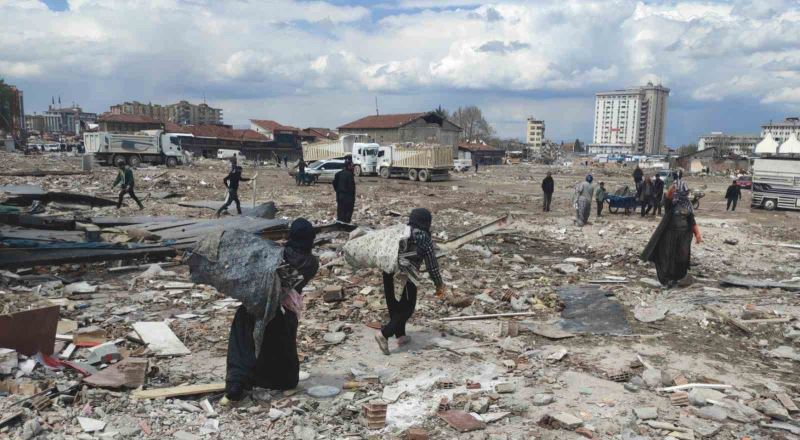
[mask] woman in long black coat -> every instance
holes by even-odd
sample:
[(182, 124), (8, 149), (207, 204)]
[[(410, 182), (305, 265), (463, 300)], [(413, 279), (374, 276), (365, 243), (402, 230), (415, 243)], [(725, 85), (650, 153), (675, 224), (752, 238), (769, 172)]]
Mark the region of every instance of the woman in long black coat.
[(667, 204), (669, 207), (641, 255), (641, 260), (654, 262), (659, 282), (664, 286), (673, 287), (680, 281), (686, 279), (690, 263), (692, 234), (694, 236), (698, 245), (702, 240), (699, 228), (696, 223), (689, 195), (688, 185), (675, 174), (675, 180), (666, 197), (672, 202)]

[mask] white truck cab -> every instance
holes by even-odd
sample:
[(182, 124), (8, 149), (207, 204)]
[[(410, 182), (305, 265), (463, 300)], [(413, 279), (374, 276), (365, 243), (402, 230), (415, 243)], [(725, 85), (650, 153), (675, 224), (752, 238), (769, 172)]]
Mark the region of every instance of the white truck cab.
[(354, 173), (356, 176), (367, 175), (373, 175), (377, 173), (377, 161), (380, 145), (376, 143), (353, 143), (352, 158), (354, 166)]

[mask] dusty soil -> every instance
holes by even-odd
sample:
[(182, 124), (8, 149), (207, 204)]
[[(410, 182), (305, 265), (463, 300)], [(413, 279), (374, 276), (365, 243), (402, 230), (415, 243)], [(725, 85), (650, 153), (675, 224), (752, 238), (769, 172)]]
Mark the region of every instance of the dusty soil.
[[(768, 352), (782, 345), (798, 350), (800, 296), (783, 290), (722, 287), (718, 281), (726, 273), (772, 280), (800, 279), (800, 250), (775, 246), (780, 243), (799, 244), (800, 212), (750, 210), (748, 190), (735, 212), (726, 212), (723, 194), (730, 181), (728, 176), (688, 177), (688, 184), (706, 193), (696, 214), (705, 241), (692, 247), (692, 286), (667, 290), (654, 285), (655, 269), (637, 258), (660, 218), (605, 213), (583, 228), (574, 227), (569, 193), (590, 172), (610, 190), (631, 182), (631, 168), (548, 167), (526, 164), (480, 168), (480, 173), (454, 174), (448, 182), (426, 183), (359, 177), (354, 223), (374, 229), (398, 223), (415, 206), (427, 207), (434, 212), (433, 234), (443, 242), (510, 212), (515, 221), (508, 231), (478, 240), (439, 260), (450, 293), (474, 299), (468, 307), (456, 307), (434, 298), (432, 284), (423, 289), (410, 328), (412, 344), (398, 349), (391, 341), (392, 356), (379, 353), (369, 324), (387, 320), (380, 275), (375, 271), (353, 271), (337, 259), (347, 234), (330, 234), (331, 242), (316, 250), (325, 267), (304, 292), (306, 308), (297, 337), (302, 369), (311, 376), (290, 393), (253, 392), (238, 408), (218, 408), (219, 395), (210, 396), (220, 416), (212, 419), (177, 404), (177, 400), (137, 401), (128, 393), (87, 389), (79, 406), (61, 402), (40, 411), (27, 411), (25, 420), (37, 420), (52, 439), (83, 435), (75, 417), (81, 414), (108, 422), (105, 432), (117, 432), (120, 437), (167, 436), (180, 432), (213, 438), (401, 438), (408, 427), (423, 427), (432, 438), (582, 438), (579, 432), (539, 425), (542, 416), (563, 410), (583, 420), (586, 435), (598, 438), (662, 438), (670, 432), (651, 428), (633, 414), (633, 408), (657, 406), (659, 421), (679, 425), (699, 408), (671, 406), (668, 393), (655, 392), (638, 379), (645, 371), (636, 356), (671, 378), (681, 373), (690, 382), (730, 384), (726, 399), (750, 405), (784, 392), (798, 400), (798, 360), (773, 357)], [(62, 305), (62, 316), (86, 325), (101, 325), (111, 337), (125, 338), (134, 321), (165, 320), (193, 354), (172, 358), (153, 358), (145, 388), (224, 381), (228, 330), (235, 308), (220, 302), (225, 296), (206, 286), (169, 290), (163, 283), (188, 280), (186, 265), (164, 268), (176, 274), (152, 280), (133, 279), (140, 273), (108, 274), (106, 264), (35, 268), (35, 273), (60, 277), (65, 282), (84, 280), (100, 287), (97, 294), (68, 298), (57, 288), (38, 291)], [(559, 287), (581, 285), (597, 280), (608, 295), (621, 302), (633, 334), (622, 336), (581, 335), (556, 341), (524, 331), (514, 338), (500, 337), (501, 320), (441, 321), (443, 317), (526, 311), (534, 313), (517, 321), (554, 322), (560, 318)], [(224, 200), (226, 162), (203, 160), (179, 168), (149, 167), (136, 170), (137, 190), (146, 207), (102, 208), (76, 212), (48, 208), (49, 215), (139, 215), (211, 218), (213, 210), (179, 207), (177, 201)], [(285, 169), (244, 165), (244, 176), (257, 175), (255, 202), (275, 201), (281, 218), (306, 217), (314, 223), (330, 223), (336, 212), (331, 184), (297, 187)], [(55, 177), (0, 177), (0, 183), (42, 184), (47, 190), (66, 190), (114, 198), (110, 186), (117, 174), (113, 168), (97, 166), (91, 175)], [(477, 413), (509, 413), (475, 433), (458, 433), (434, 414), (442, 396)], [(719, 428), (711, 438), (791, 438), (791, 434), (729, 419), (722, 423), (701, 419), (700, 423)], [(78, 157), (4, 155), (10, 169), (79, 169)], [(385, 430), (369, 431), (358, 421), (363, 401), (391, 397)], [(702, 308), (709, 305), (735, 318), (794, 317), (794, 322), (747, 324), (753, 334), (745, 334)], [(331, 399), (313, 399), (304, 391), (317, 384), (341, 386), (354, 378), (360, 384)], [(547, 170), (554, 173), (556, 189), (551, 213), (542, 213), (540, 183)], [(38, 367), (29, 380), (65, 383), (78, 378), (73, 370), (51, 372)], [(644, 306), (666, 309), (666, 319), (648, 323), (637, 321), (633, 311)], [(347, 288), (344, 302), (325, 303), (321, 291), (331, 284)], [(37, 288), (35, 284), (2, 279), (0, 296)], [(609, 371), (628, 370), (638, 388), (609, 380)], [(570, 257), (582, 259), (572, 274), (561, 273), (554, 267)], [(323, 335), (336, 329), (348, 335), (339, 345), (323, 342)], [(545, 406), (533, 405), (534, 394), (552, 393), (555, 402)], [(239, 198), (250, 207), (254, 186), (242, 183)], [(22, 423), (0, 429), (0, 435), (23, 436)], [(438, 389), (434, 383), (443, 377), (455, 381), (455, 389)], [(495, 384), (513, 382), (513, 393), (495, 394)], [(125, 340), (120, 346), (144, 356), (142, 346)], [(181, 195), (160, 201), (147, 194), (168, 191)], [(17, 398), (0, 396), (0, 414)], [(198, 405), (202, 397), (188, 396), (182, 401)], [(480, 383), (480, 389), (466, 389), (466, 380)], [(175, 317), (187, 312), (198, 316), (186, 320)], [(567, 355), (549, 357), (563, 347)]]

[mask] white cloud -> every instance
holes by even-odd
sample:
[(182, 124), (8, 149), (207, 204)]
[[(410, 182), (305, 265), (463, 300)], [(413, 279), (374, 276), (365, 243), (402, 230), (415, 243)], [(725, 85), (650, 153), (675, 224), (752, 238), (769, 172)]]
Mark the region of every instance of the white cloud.
[[(399, 102), (425, 102), (428, 96), (452, 96), (456, 105), (480, 101), (504, 103), (511, 96), (524, 95), (528, 99), (583, 99), (592, 104), (595, 91), (634, 85), (649, 80), (663, 83), (673, 90), (671, 103), (711, 103), (734, 99), (775, 106), (795, 103), (800, 84), (800, 4), (789, 0), (736, 1), (730, 2), (679, 0), (661, 3), (630, 0), (544, 0), (540, 1), (496, 0), (490, 3), (467, 0), (386, 0), (375, 9), (313, 1), (286, 0), (221, 2), (212, 0), (70, 0), (67, 11), (53, 12), (37, 0), (0, 0), (0, 76), (12, 83), (27, 84), (26, 99), (74, 91), (74, 99), (94, 104), (97, 112), (122, 99), (164, 101), (177, 98), (197, 99), (203, 95), (236, 108), (225, 117), (246, 119), (248, 107), (256, 114), (268, 100), (298, 98), (305, 105), (313, 98), (327, 104), (332, 96), (369, 100), (373, 95), (390, 95)], [(324, 105), (316, 105), (318, 115), (325, 111)], [(500, 122), (500, 112), (491, 113)]]

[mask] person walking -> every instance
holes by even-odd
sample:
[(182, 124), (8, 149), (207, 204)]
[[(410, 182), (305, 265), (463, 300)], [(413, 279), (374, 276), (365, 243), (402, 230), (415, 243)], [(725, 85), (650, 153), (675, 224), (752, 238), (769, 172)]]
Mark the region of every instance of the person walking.
[(573, 201), (573, 205), (576, 210), (576, 224), (581, 227), (587, 224), (591, 211), (591, 202), (593, 194), (593, 187), (591, 183), (593, 179), (592, 174), (586, 176), (585, 181), (579, 184), (574, 188)]
[(345, 167), (341, 171), (337, 172), (333, 180), (332, 185), (336, 193), (337, 211), (337, 221), (344, 223), (351, 223), (353, 214), (356, 194), (356, 186), (353, 171), (354, 167), (352, 161), (349, 157), (345, 161)]
[[(375, 334), (375, 339), (382, 353), (390, 356), (388, 341), (390, 337), (397, 337), (398, 347), (406, 344), (410, 341), (406, 333), (406, 324), (414, 312), (417, 298), (417, 287), (412, 281), (401, 275), (405, 280), (399, 298), (395, 293), (395, 275), (383, 272), (384, 293), (390, 318), (389, 322), (382, 326), (379, 333)], [(444, 284), (442, 280), (431, 237), (432, 213), (424, 208), (414, 208), (409, 216), (410, 238), (406, 241), (405, 248), (401, 249), (400, 253), (413, 255), (407, 258), (414, 268), (419, 269), (423, 260), (431, 279), (436, 287), (436, 295), (439, 299), (444, 297)]]
[(474, 162), (475, 172), (477, 175), (479, 167), (479, 162), (477, 158), (473, 160), (475, 161)]
[(690, 199), (688, 185), (675, 173), (674, 182), (665, 199), (668, 206), (659, 224), (641, 255), (641, 260), (653, 262), (656, 268), (658, 280), (664, 286), (671, 287), (690, 284), (692, 278), (688, 276), (691, 254), (692, 234), (699, 245), (702, 241), (700, 230), (696, 222)]
[(597, 213), (597, 217), (601, 217), (604, 203), (607, 193), (605, 189), (604, 182), (600, 182), (594, 193), (594, 197), (596, 202)]
[(547, 172), (546, 176), (543, 180), (541, 184), (542, 191), (544, 196), (543, 207), (543, 212), (549, 212), (551, 207), (552, 195), (554, 191), (554, 181), (551, 172)]
[[(225, 395), (219, 404), (226, 406), (243, 398), (246, 390), (255, 386), (275, 390), (288, 390), (296, 387), (299, 380), (299, 359), (297, 349), (298, 316), (301, 308), (303, 287), (316, 275), (319, 267), (319, 260), (311, 253), (316, 234), (311, 223), (302, 217), (292, 221), (287, 242), (284, 246), (283, 257), (284, 261), (292, 270), (297, 272), (300, 279), (283, 298), (270, 298), (275, 301), (280, 301), (273, 314), (267, 318), (260, 347), (256, 356), (256, 340), (254, 336), (257, 320), (264, 317), (251, 315), (243, 304), (236, 311), (231, 327), (227, 353)], [(283, 289), (275, 289), (275, 294), (279, 295)]]
[(635, 185), (638, 187), (638, 184), (643, 181), (644, 174), (642, 170), (638, 164), (637, 165), (632, 174)]
[(725, 196), (726, 200), (727, 198), (726, 211), (735, 211), (737, 204), (738, 200), (742, 198), (741, 192), (741, 188), (737, 184), (736, 180), (733, 180), (731, 185), (727, 189)]
[(653, 201), (654, 205), (653, 210), (653, 217), (657, 213), (661, 216), (664, 192), (664, 181), (661, 180), (659, 175), (657, 173), (654, 179), (653, 186), (654, 196)]
[(230, 204), (235, 202), (237, 211), (240, 216), (242, 213), (240, 202), (238, 195), (239, 181), (249, 181), (253, 179), (242, 177), (242, 167), (237, 165), (235, 162), (232, 162), (231, 172), (222, 180), (227, 189), (227, 195), (226, 200), (222, 206), (217, 210), (217, 217), (230, 206)]
[(287, 168), (288, 168), (288, 156), (286, 155), (284, 155), (283, 158), (284, 167)]
[(644, 178), (644, 180), (641, 184), (641, 188), (639, 200), (641, 204), (641, 216), (644, 217), (650, 210), (653, 206), (654, 192), (654, 186), (649, 176)]
[(117, 209), (121, 208), (124, 196), (127, 194), (136, 202), (140, 210), (144, 209), (144, 206), (134, 193), (134, 178), (133, 171), (130, 166), (126, 164), (120, 165), (117, 177), (112, 186), (112, 189), (121, 183), (121, 190), (118, 197)]

